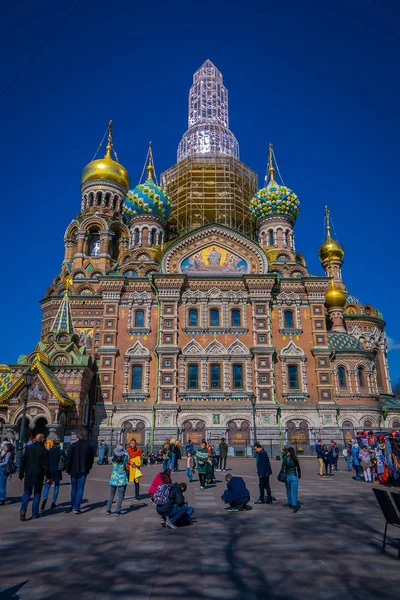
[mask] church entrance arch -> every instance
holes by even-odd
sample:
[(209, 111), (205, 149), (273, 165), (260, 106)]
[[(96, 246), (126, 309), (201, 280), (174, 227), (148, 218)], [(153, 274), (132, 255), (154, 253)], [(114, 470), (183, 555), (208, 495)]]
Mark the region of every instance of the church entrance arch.
[(237, 419), (229, 421), (227, 424), (228, 430), (228, 445), (235, 448), (235, 455), (240, 456), (245, 455), (246, 447), (251, 445), (250, 423), (246, 420)]
[(291, 420), (287, 422), (287, 438), (288, 444), (294, 446), (295, 450), (300, 452), (304, 452), (304, 447), (309, 445), (310, 441), (309, 434), (309, 427), (307, 422), (303, 420), (297, 424)]
[(43, 434), (46, 439), (50, 431), (47, 428), (47, 426), (48, 420), (44, 417), (40, 417), (35, 421), (33, 430), (32, 431), (32, 436), (34, 437), (39, 434)]
[[(25, 426), (23, 443), (26, 444), (32, 436), (32, 431), (30, 427), (30, 422), (28, 418), (26, 416), (25, 421)], [(16, 426), (17, 424), (16, 431), (17, 429), (18, 438), (19, 440), (22, 421), (22, 415), (17, 421)]]
[(347, 445), (351, 443), (351, 439), (355, 437), (354, 424), (349, 420), (345, 420), (342, 425), (343, 436), (344, 444)]
[(193, 419), (195, 420), (185, 421), (182, 426), (183, 430), (183, 444), (186, 445), (190, 439), (194, 446), (197, 448), (201, 447), (201, 443), (203, 439), (206, 439), (206, 426), (204, 421)]
[(145, 441), (145, 422), (138, 420), (140, 421), (128, 421), (124, 423), (123, 428), (123, 442), (125, 445), (129, 445), (129, 443), (132, 439), (136, 440), (137, 446), (143, 446)]

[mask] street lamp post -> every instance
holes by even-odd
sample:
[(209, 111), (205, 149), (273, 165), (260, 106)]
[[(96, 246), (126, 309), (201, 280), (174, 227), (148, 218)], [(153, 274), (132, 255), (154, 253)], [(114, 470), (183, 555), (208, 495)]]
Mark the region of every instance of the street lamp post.
[(25, 389), (22, 419), (19, 435), (18, 445), (17, 450), (17, 458), (16, 462), (17, 470), (19, 471), (22, 461), (23, 444), (25, 435), (25, 426), (27, 406), (29, 391), (33, 381), (35, 374), (29, 370), (24, 373), (24, 381)]
[(253, 433), (254, 439), (253, 443), (257, 442), (257, 437), (256, 418), (256, 398), (253, 394), (250, 398), (251, 404), (252, 404), (253, 424)]

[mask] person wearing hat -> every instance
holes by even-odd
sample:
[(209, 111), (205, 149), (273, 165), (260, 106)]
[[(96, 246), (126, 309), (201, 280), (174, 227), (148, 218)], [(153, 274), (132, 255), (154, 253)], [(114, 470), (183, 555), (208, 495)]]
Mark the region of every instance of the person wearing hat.
[(127, 463), (130, 458), (128, 453), (124, 449), (123, 445), (119, 445), (115, 448), (113, 458), (111, 459), (112, 471), (110, 481), (110, 491), (106, 511), (106, 516), (111, 514), (112, 503), (116, 493), (118, 491), (117, 507), (114, 515), (119, 516), (121, 512), (122, 501), (123, 502), (128, 481), (126, 467)]
[(54, 482), (53, 496), (51, 505), (51, 509), (55, 508), (59, 491), (60, 483), (62, 479), (62, 471), (65, 470), (67, 462), (67, 457), (64, 451), (60, 447), (60, 439), (56, 438), (49, 449), (47, 454), (48, 458), (48, 466), (45, 478), (45, 482), (43, 495), (43, 499), (41, 505), (41, 512), (44, 512), (51, 487)]

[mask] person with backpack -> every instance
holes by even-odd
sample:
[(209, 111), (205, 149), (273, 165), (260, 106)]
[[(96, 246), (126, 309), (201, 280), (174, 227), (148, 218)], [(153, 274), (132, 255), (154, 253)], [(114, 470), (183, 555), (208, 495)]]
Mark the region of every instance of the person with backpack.
[(165, 473), (170, 476), (171, 472), (170, 469), (165, 469), (167, 470), (157, 473), (152, 482), (149, 488), (150, 500), (151, 501), (153, 501), (153, 497), (157, 489), (162, 483), (162, 473)]
[(53, 497), (51, 505), (51, 509), (55, 508), (59, 491), (60, 483), (62, 479), (62, 471), (65, 471), (67, 464), (67, 458), (65, 453), (60, 447), (60, 439), (56, 438), (52, 447), (48, 451), (48, 470), (46, 474), (46, 479), (44, 487), (42, 504), (41, 505), (41, 513), (45, 510), (46, 505), (52, 483), (54, 483)]
[(158, 487), (153, 497), (157, 512), (161, 517), (161, 526), (174, 529), (178, 526), (175, 523), (182, 520), (188, 521), (193, 513), (194, 509), (188, 506), (185, 501), (180, 484), (172, 484), (170, 474), (162, 471), (161, 476), (162, 483)]
[(10, 442), (6, 442), (3, 447), (0, 459), (0, 507), (5, 505), (7, 489), (7, 483), (8, 479), (12, 474), (16, 472), (16, 467), (13, 458), (12, 445)]
[(111, 460), (112, 470), (110, 481), (109, 483), (110, 487), (110, 491), (106, 511), (106, 516), (111, 514), (112, 503), (114, 499), (116, 492), (118, 492), (117, 506), (116, 507), (115, 516), (120, 516), (122, 503), (124, 499), (128, 481), (126, 465), (130, 457), (128, 453), (124, 448), (122, 444), (119, 444), (114, 450), (114, 455)]

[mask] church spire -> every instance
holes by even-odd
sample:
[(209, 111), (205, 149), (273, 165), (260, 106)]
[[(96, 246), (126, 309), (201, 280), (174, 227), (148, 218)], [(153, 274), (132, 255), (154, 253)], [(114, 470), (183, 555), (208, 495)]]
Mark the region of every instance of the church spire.
[(273, 145), (271, 142), (269, 145), (269, 156), (268, 167), (268, 171), (270, 178), (270, 182), (272, 182), (274, 181), (274, 177), (275, 169), (273, 165)]
[(152, 143), (150, 140), (149, 147), (148, 156), (147, 163), (148, 163), (146, 168), (147, 172), (147, 179), (153, 181), (154, 165), (152, 149)]
[(53, 334), (66, 333), (70, 335), (74, 334), (74, 329), (70, 305), (69, 300), (69, 290), (72, 284), (72, 279), (69, 275), (65, 280), (65, 289), (64, 296), (53, 323), (52, 329), (51, 330)]
[(223, 78), (221, 73), (210, 60), (206, 60), (198, 70), (194, 73), (192, 86), (189, 93), (189, 106), (188, 129), (179, 143), (177, 156), (178, 162), (188, 157), (220, 156), (232, 156), (239, 159), (239, 145), (234, 135), (229, 129), (229, 119), (228, 92), (223, 83)]
[(343, 264), (344, 250), (342, 245), (331, 237), (331, 219), (329, 207), (325, 206), (325, 213), (326, 241), (321, 246), (319, 250), (319, 257), (328, 277), (334, 276), (335, 282), (342, 282), (341, 272), (341, 268)]

